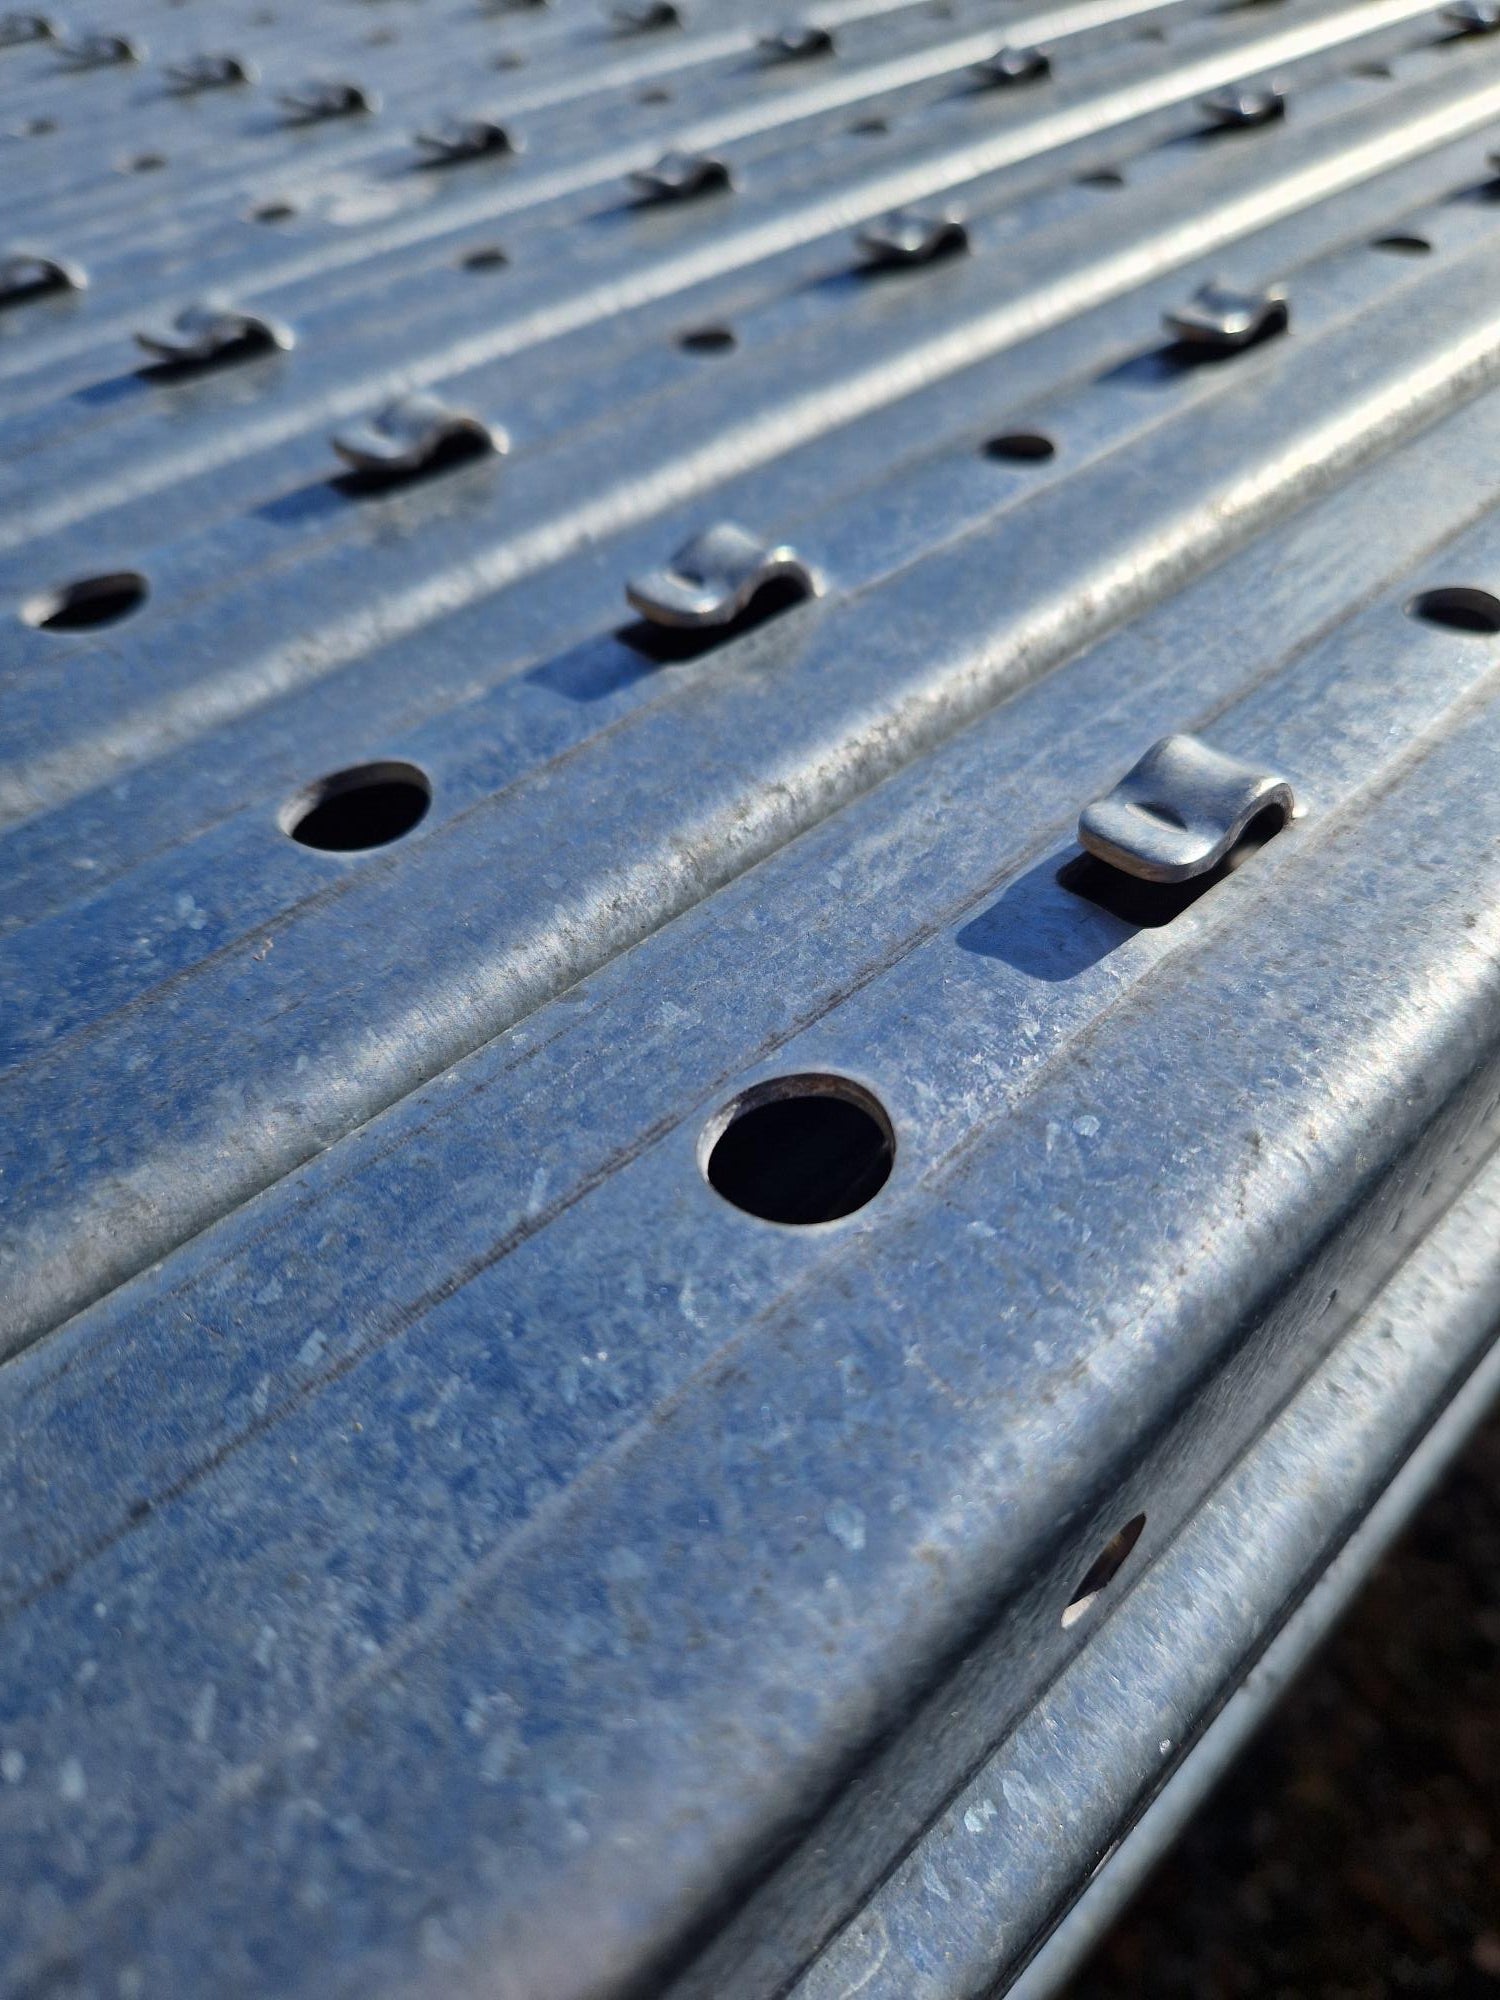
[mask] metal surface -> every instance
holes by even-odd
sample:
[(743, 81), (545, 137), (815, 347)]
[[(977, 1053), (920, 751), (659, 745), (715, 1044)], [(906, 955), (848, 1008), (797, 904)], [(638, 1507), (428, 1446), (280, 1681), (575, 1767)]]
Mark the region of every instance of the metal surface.
[(1192, 736), (1173, 735), (1153, 745), (1106, 795), (1085, 807), (1078, 824), (1079, 842), (1102, 861), (1149, 882), (1179, 882), (1201, 876), (1220, 864), (1262, 814), (1289, 821), (1295, 814), (1294, 790), (1287, 780), (1220, 753)]
[(801, 597), (816, 595), (820, 585), (816, 574), (788, 545), (769, 546), (733, 522), (716, 524), (678, 550), (667, 565), (627, 584), (626, 593), (629, 603), (648, 620), (667, 626), (710, 627), (725, 625), (747, 610), (760, 592), (780, 582), (793, 585)]
[[(1179, 0), (1064, 0), (996, 21), (977, 0), (823, 0), (797, 22), (727, 4), (262, 8), (81, 2), (67, 23), (0, 22), (0, 145), (10, 194), (0, 284), (0, 1607), (0, 1992), (32, 2000), (471, 1995), (493, 2000), (764, 2000), (1044, 1993), (1228, 1752), (1495, 1388), (1500, 1035), (1500, 202), (1485, 154), (1500, 116), (1500, 47), (1478, 10), (1294, 0), (1272, 11)], [(69, 61), (97, 37), (126, 37), (139, 61)]]

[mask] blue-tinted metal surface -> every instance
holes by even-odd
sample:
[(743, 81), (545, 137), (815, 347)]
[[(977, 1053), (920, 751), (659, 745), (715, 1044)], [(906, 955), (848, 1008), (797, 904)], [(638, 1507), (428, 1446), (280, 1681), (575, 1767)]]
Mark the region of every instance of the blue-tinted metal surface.
[[(261, 4), (91, 3), (58, 35), (0, 34), (0, 685), (0, 1992), (19, 1996), (484, 1995), (490, 2000), (1040, 1995), (1360, 1573), (1492, 1388), (1500, 1084), (1500, 204), (1485, 153), (1500, 113), (1500, 41), (1410, 0), (1225, 9), (1191, 0), (1075, 0), (998, 19), (982, 0), (833, 0), (794, 20), (718, 0), (668, 7)], [(1078, 816), (1132, 773), (1131, 807), (1169, 834), (1214, 821), (1189, 880), (1144, 882), (1078, 849)], [(1246, 783), (1204, 805), (1142, 756), (1178, 736), (1207, 742)], [(1262, 776), (1295, 817), (1250, 820)]]

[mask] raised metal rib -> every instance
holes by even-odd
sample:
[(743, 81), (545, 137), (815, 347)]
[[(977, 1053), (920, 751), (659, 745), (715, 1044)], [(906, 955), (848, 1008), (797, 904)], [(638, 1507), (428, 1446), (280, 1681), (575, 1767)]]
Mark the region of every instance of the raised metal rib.
[(1085, 807), (1078, 824), (1079, 841), (1098, 858), (1127, 873), (1151, 882), (1176, 883), (1208, 873), (1229, 855), (1253, 821), (1270, 811), (1291, 819), (1296, 805), (1289, 780), (1219, 751), (1191, 735), (1179, 734), (1160, 739), (1108, 793)]
[(311, 124), (326, 120), (376, 113), (380, 107), (379, 95), (359, 83), (338, 79), (318, 79), (279, 91), (278, 101), (290, 123)]
[(184, 95), (254, 83), (259, 79), (258, 66), (247, 57), (229, 52), (207, 52), (170, 63), (164, 68), (167, 79), (174, 90)]
[(15, 304), (30, 298), (61, 291), (81, 291), (87, 288), (88, 278), (83, 265), (76, 260), (29, 250), (13, 250), (0, 256), (0, 304)]
[(273, 316), (243, 308), (221, 300), (208, 300), (183, 308), (168, 322), (138, 330), (136, 339), (153, 356), (171, 363), (205, 362), (239, 352), (247, 355), (269, 351), (289, 351), (295, 344), (295, 336), (289, 325)]
[(969, 244), (968, 228), (962, 216), (954, 207), (917, 211), (897, 211), (865, 226), (857, 235), (857, 247), (865, 263), (878, 267), (918, 266), (968, 250)]
[(418, 148), (441, 161), (455, 163), (487, 157), (515, 154), (521, 150), (520, 142), (507, 126), (486, 118), (449, 116), (436, 121), (416, 134)]
[(341, 458), (356, 471), (374, 473), (414, 473), (428, 467), (455, 446), (471, 445), (475, 453), (504, 452), (508, 443), (505, 432), (472, 412), (451, 405), (432, 395), (412, 394), (396, 400), (371, 417), (336, 434), (331, 442)]
[(652, 168), (634, 170), (630, 177), (631, 185), (641, 199), (648, 202), (665, 202), (695, 199), (704, 195), (732, 190), (735, 181), (728, 161), (713, 154), (674, 152), (666, 153)]
[(676, 551), (669, 563), (627, 583), (626, 595), (631, 606), (652, 623), (679, 628), (710, 628), (728, 624), (742, 614), (761, 590), (779, 583), (790, 583), (807, 596), (817, 595), (822, 585), (816, 572), (789, 544), (768, 544), (734, 522), (720, 522), (696, 536)]
[(1286, 290), (1277, 284), (1251, 292), (1212, 279), (1199, 288), (1189, 301), (1165, 314), (1163, 324), (1172, 338), (1190, 350), (1221, 354), (1235, 353), (1288, 329), (1290, 311)]

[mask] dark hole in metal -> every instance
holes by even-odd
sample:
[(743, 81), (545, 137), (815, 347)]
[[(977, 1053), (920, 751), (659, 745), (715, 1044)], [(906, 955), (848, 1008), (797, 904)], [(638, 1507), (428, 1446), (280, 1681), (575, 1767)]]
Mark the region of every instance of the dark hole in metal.
[(674, 626), (642, 619), (619, 629), (616, 637), (635, 651), (659, 663), (668, 664), (694, 660), (807, 600), (809, 593), (797, 579), (784, 576), (762, 586), (738, 615), (718, 625)]
[(737, 346), (737, 339), (732, 329), (725, 325), (711, 324), (685, 331), (678, 338), (678, 346), (686, 351), (694, 353), (719, 353), (731, 351)]
[(400, 762), (381, 762), (353, 767), (328, 776), (290, 802), (281, 815), (282, 830), (301, 845), (327, 852), (358, 852), (386, 845), (410, 833), (426, 815), (431, 802), (431, 783), (417, 766)]
[(461, 260), (462, 268), (469, 270), (489, 270), (507, 267), (510, 260), (504, 249), (496, 244), (477, 248), (465, 254)]
[(999, 434), (987, 440), (983, 447), (984, 455), (996, 460), (1011, 462), (1042, 462), (1052, 458), (1056, 451), (1055, 443), (1043, 433), (1018, 431)]
[(84, 630), (110, 624), (129, 616), (145, 602), (149, 588), (145, 577), (136, 572), (124, 571), (79, 579), (30, 600), (21, 611), (26, 622), (39, 629), (56, 632)]
[(890, 129), (889, 120), (878, 116), (868, 116), (852, 122), (847, 129), (851, 135), (862, 136), (879, 136), (887, 134)]
[(1242, 864), (1285, 827), (1287, 817), (1279, 806), (1270, 806), (1250, 821), (1232, 851), (1215, 868), (1180, 883), (1154, 883), (1112, 866), (1089, 853), (1079, 854), (1059, 870), (1056, 879), (1062, 888), (1089, 901), (1134, 928), (1158, 928), (1167, 925)]
[(1425, 591), (1412, 598), (1406, 608), (1409, 615), (1424, 622), (1464, 633), (1487, 635), (1500, 634), (1500, 599), (1478, 587), (1448, 586)]
[(1103, 168), (1079, 174), (1076, 178), (1077, 184), (1085, 186), (1110, 189), (1116, 189), (1125, 186), (1125, 176), (1122, 171), (1114, 168)]
[(1429, 239), (1414, 233), (1397, 232), (1382, 236), (1372, 241), (1371, 248), (1394, 254), (1416, 256), (1430, 254), (1433, 247)]
[(895, 1136), (888, 1117), (873, 1095), (843, 1078), (813, 1074), (783, 1078), (745, 1094), (708, 1132), (704, 1171), (711, 1186), (731, 1204), (761, 1219), (795, 1227), (837, 1220), (865, 1206), (887, 1182), (894, 1162)]
[(1117, 1574), (1135, 1546), (1146, 1524), (1146, 1514), (1140, 1513), (1123, 1526), (1103, 1548), (1080, 1582), (1062, 1614), (1061, 1622), (1065, 1628), (1081, 1618)]
[(290, 202), (282, 200), (271, 200), (257, 206), (251, 212), (251, 219), (265, 223), (272, 223), (290, 219), (296, 214), (295, 206)]

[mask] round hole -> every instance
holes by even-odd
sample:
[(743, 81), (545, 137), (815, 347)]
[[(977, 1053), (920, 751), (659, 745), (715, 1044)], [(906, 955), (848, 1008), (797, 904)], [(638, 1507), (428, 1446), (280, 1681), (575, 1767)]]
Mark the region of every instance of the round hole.
[(1120, 1570), (1136, 1544), (1146, 1524), (1146, 1516), (1143, 1511), (1124, 1525), (1102, 1549), (1083, 1577), (1061, 1616), (1062, 1627), (1068, 1628), (1081, 1619)]
[(1392, 233), (1373, 240), (1371, 248), (1394, 254), (1417, 256), (1430, 254), (1433, 247), (1429, 239), (1414, 233)]
[(1018, 431), (1000, 434), (987, 440), (983, 447), (985, 455), (996, 460), (1008, 462), (1039, 462), (1051, 459), (1056, 453), (1055, 443), (1043, 433)]
[(737, 344), (736, 336), (730, 327), (718, 324), (712, 324), (689, 330), (678, 336), (678, 346), (683, 350), (694, 353), (721, 353), (733, 350)]
[(334, 773), (305, 790), (284, 807), (280, 816), (281, 830), (302, 845), (328, 852), (358, 852), (389, 844), (411, 832), (424, 819), (432, 799), (431, 785), (423, 772), (412, 764), (394, 761), (365, 764)]
[(1425, 622), (1463, 633), (1490, 635), (1500, 633), (1500, 599), (1481, 589), (1465, 586), (1448, 586), (1425, 591), (1413, 598), (1407, 606), (1408, 615)]
[(701, 1166), (710, 1185), (727, 1201), (762, 1220), (803, 1227), (837, 1220), (865, 1206), (887, 1182), (894, 1162), (895, 1135), (887, 1114), (872, 1094), (845, 1078), (823, 1074), (800, 1074), (777, 1079), (748, 1091), (718, 1115), (705, 1130), (700, 1148)]
[(486, 270), (502, 268), (509, 264), (508, 254), (499, 245), (490, 245), (477, 248), (465, 254), (461, 260), (462, 268), (470, 270)]
[(256, 221), (266, 223), (273, 223), (291, 219), (296, 213), (295, 205), (285, 199), (274, 199), (256, 206), (251, 212), (251, 218)]
[(39, 629), (57, 632), (79, 631), (110, 624), (129, 616), (145, 602), (149, 591), (145, 577), (136, 572), (124, 571), (79, 579), (30, 599), (21, 609), (26, 622)]

